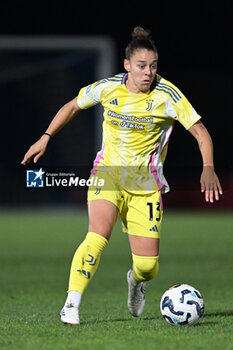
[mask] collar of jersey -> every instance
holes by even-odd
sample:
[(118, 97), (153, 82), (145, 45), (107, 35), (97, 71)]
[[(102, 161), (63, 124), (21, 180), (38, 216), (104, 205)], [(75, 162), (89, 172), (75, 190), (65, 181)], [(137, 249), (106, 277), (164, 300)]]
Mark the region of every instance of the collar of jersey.
[[(129, 92), (129, 93), (137, 95), (141, 95), (140, 94), (134, 93), (128, 90), (126, 86), (126, 82), (128, 78), (128, 73), (125, 73), (122, 78), (121, 83), (123, 85), (125, 85), (125, 87)], [(152, 82), (151, 87), (152, 88), (143, 94), (150, 94), (152, 90), (153, 91), (154, 90), (157, 83), (157, 73), (155, 76), (154, 82)]]

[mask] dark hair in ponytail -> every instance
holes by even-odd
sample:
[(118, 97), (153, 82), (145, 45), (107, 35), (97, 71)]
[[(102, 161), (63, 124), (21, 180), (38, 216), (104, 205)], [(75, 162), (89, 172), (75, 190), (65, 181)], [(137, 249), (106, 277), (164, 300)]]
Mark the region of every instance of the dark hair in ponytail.
[(132, 55), (133, 55), (135, 50), (142, 49), (146, 49), (149, 51), (153, 51), (157, 53), (158, 53), (157, 49), (150, 35), (150, 31), (146, 30), (140, 26), (136, 26), (138, 27), (135, 27), (132, 33), (132, 39), (127, 46), (125, 52), (125, 58), (129, 60)]

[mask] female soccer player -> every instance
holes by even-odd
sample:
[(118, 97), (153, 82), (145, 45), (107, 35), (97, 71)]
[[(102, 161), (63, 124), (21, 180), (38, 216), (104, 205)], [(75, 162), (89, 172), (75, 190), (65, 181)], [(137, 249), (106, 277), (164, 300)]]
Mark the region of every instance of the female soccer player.
[(111, 78), (101, 80), (81, 89), (77, 98), (64, 105), (58, 112), (41, 138), (29, 148), (22, 162), (25, 166), (34, 157), (34, 164), (45, 153), (48, 142), (58, 131), (83, 109), (88, 108), (100, 102), (104, 108), (103, 137), (102, 149), (97, 154), (91, 176), (97, 176), (105, 180), (105, 186), (96, 191), (89, 187), (88, 198), (89, 228), (86, 237), (75, 253), (72, 262), (70, 274), (68, 294), (65, 304), (61, 311), (61, 321), (66, 324), (79, 324), (79, 308), (82, 296), (98, 266), (102, 252), (107, 245), (114, 225), (119, 214), (121, 214), (123, 229), (128, 234), (132, 255), (132, 269), (127, 273), (128, 289), (128, 306), (130, 313), (134, 316), (138, 316), (142, 313), (145, 303), (145, 282), (157, 276), (159, 266), (158, 262), (160, 234), (163, 211), (161, 194), (170, 190), (163, 173), (163, 167), (169, 139), (176, 119), (197, 139), (203, 162), (203, 171), (201, 175), (201, 191), (205, 193), (205, 201), (213, 203), (223, 191), (214, 170), (213, 149), (211, 138), (195, 110), (177, 87), (157, 74), (158, 53), (154, 43), (150, 36), (149, 32), (140, 27), (135, 27), (132, 35), (132, 39), (126, 49), (124, 67), (127, 73), (118, 74)]

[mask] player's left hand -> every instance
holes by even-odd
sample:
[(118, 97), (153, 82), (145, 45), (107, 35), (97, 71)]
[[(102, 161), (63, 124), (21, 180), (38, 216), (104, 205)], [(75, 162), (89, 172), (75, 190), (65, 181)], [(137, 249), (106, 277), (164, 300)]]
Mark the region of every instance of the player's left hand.
[(201, 192), (205, 192), (205, 198), (206, 202), (214, 203), (214, 200), (219, 200), (219, 194), (222, 195), (223, 193), (221, 185), (217, 176), (214, 170), (213, 166), (204, 166), (200, 181), (201, 185)]

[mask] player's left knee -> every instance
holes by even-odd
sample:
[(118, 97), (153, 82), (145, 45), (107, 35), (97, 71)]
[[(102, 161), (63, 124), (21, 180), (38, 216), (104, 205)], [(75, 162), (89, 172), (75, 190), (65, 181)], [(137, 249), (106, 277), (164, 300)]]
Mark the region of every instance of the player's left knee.
[(158, 256), (154, 256), (150, 257), (146, 256), (138, 256), (132, 253), (133, 261), (133, 270), (132, 275), (135, 281), (137, 282), (148, 281), (156, 277), (158, 273), (159, 267)]

